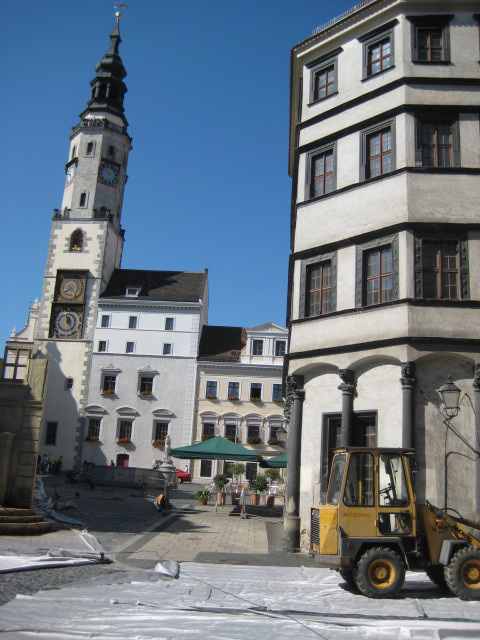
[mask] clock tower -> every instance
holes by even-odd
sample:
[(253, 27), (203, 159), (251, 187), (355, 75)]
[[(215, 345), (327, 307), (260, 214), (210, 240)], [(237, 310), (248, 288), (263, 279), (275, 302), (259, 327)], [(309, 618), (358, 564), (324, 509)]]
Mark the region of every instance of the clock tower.
[(114, 269), (120, 267), (125, 232), (120, 225), (128, 156), (131, 146), (123, 104), (127, 89), (124, 83), (126, 73), (120, 54), (119, 13), (116, 24), (110, 36), (110, 48), (95, 67), (96, 75), (91, 82), (91, 94), (86, 108), (80, 115), (80, 121), (71, 129), (69, 154), (65, 169), (65, 181), (62, 206), (54, 211), (35, 342), (36, 356), (48, 358), (50, 362), (40, 453), (51, 453), (54, 458), (63, 457), (65, 468), (70, 468), (81, 461), (85, 408), (98, 298), (106, 286)]

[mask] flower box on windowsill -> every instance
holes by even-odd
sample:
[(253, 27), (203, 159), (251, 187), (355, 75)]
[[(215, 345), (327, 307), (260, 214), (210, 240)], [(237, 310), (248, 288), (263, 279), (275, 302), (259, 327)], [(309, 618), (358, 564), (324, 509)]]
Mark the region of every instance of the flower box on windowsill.
[(142, 397), (150, 397), (152, 396), (152, 392), (148, 391), (140, 391), (138, 395)]
[(282, 404), (284, 403), (284, 399), (282, 398), (277, 398), (272, 401), (278, 404)]
[(117, 443), (122, 444), (127, 444), (131, 443), (131, 438), (117, 438)]
[(156, 439), (152, 441), (152, 444), (155, 446), (164, 446), (165, 444), (165, 440), (163, 439)]
[(115, 391), (113, 390), (105, 389), (103, 390), (102, 391), (102, 395), (114, 395), (115, 393)]
[(86, 436), (86, 441), (95, 442), (99, 441), (99, 437), (97, 436)]
[(268, 442), (269, 445), (274, 446), (278, 446), (279, 444), (277, 438), (271, 438)]
[(235, 439), (236, 440), (235, 436), (229, 435), (230, 436), (225, 436), (226, 439), (230, 441), (235, 443)]
[(227, 399), (232, 402), (237, 402), (239, 399), (239, 397), (237, 396), (231, 396)]
[(204, 434), (202, 437), (202, 441), (205, 441), (210, 439), (214, 437), (214, 435)]
[(260, 402), (262, 401), (260, 397), (251, 397), (250, 400), (252, 402)]
[(207, 396), (206, 394), (206, 399), (213, 400), (217, 400), (217, 396), (214, 394), (208, 394)]
[(261, 440), (259, 436), (249, 436), (247, 439), (247, 443), (251, 445), (256, 445), (261, 443)]

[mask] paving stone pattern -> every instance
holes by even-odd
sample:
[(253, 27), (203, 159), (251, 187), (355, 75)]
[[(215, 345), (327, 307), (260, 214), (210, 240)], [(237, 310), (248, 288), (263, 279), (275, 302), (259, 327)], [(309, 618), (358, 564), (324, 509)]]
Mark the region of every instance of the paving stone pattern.
[(0, 575), (0, 605), (14, 598), (16, 594), (32, 594), (41, 589), (55, 588), (92, 577), (130, 569), (152, 569), (157, 563), (167, 559), (185, 561), (248, 565), (315, 566), (315, 562), (306, 554), (285, 554), (282, 549), (283, 526), (280, 519), (250, 516), (244, 519), (229, 505), (216, 509), (211, 504), (201, 508), (193, 495), (201, 486), (183, 483), (173, 493), (171, 501), (172, 508), (167, 515), (160, 514), (153, 506), (155, 495), (127, 488), (96, 487), (93, 491), (85, 485), (66, 485), (62, 476), (51, 476), (44, 479), (45, 490), (49, 496), (59, 493), (59, 511), (84, 523), (88, 531), (96, 537), (105, 550), (113, 556), (115, 563), (18, 572)]

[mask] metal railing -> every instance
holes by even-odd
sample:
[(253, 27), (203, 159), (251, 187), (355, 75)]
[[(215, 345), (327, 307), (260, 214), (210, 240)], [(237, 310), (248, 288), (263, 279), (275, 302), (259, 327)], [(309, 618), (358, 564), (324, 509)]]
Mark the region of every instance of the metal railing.
[(312, 36), (317, 34), (333, 25), (359, 10), (363, 7), (378, 1), (379, 0), (364, 0), (339, 16), (336, 17), (319, 27), (313, 30), (311, 34)]

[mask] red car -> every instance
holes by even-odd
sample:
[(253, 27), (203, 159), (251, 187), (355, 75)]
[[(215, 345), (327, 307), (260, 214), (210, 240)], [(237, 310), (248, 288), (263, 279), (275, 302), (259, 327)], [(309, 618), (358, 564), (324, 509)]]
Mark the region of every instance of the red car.
[(181, 471), (183, 470), (177, 468), (177, 476), (180, 481), (180, 483), (187, 482), (191, 482), (191, 475), (189, 472)]

